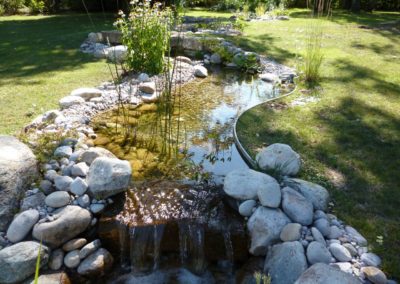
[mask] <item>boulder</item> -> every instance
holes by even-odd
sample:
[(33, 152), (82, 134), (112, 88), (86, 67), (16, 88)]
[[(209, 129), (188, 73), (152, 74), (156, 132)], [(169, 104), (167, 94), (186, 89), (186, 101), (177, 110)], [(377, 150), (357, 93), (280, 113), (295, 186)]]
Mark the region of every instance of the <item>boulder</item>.
[(286, 224), (290, 223), (289, 218), (279, 209), (272, 209), (260, 206), (252, 215), (249, 219), (247, 225), (251, 239), (250, 253), (254, 255), (265, 255), (267, 251), (267, 247), (275, 242), (279, 241), (280, 237), (280, 233)]
[(78, 160), (84, 162), (88, 165), (90, 166), (93, 161), (97, 158), (99, 157), (103, 157), (116, 158), (116, 156), (114, 154), (107, 150), (103, 148), (97, 147), (91, 147), (91, 148), (83, 152), (79, 155)]
[(75, 96), (83, 98), (85, 101), (89, 101), (93, 98), (100, 97), (102, 96), (102, 91), (96, 88), (79, 88), (74, 90), (73, 90), (70, 95), (71, 96)]
[(280, 234), (280, 238), (283, 242), (287, 242), (296, 241), (300, 239), (301, 235), (301, 231), (302, 227), (301, 224), (295, 223), (289, 223), (283, 228), (281, 233)]
[(51, 247), (57, 247), (75, 237), (86, 230), (89, 225), (91, 221), (91, 215), (89, 211), (78, 206), (69, 205), (53, 212), (53, 218), (46, 222), (40, 222), (34, 226), (33, 231), (33, 237), (38, 240), (42, 240), (44, 244), (48, 244)]
[(329, 198), (329, 194), (327, 190), (323, 187), (317, 184), (306, 181), (300, 179), (290, 178), (285, 178), (284, 183), (285, 185), (294, 189), (299, 192), (309, 201), (313, 204), (314, 210), (319, 210), (326, 211), (327, 209)]
[(264, 269), (265, 274), (270, 274), (273, 283), (280, 284), (291, 284), (299, 278), (299, 277), (308, 267), (306, 258), (304, 254), (304, 249), (301, 243), (297, 241), (292, 242), (287, 242), (280, 244), (274, 245), (268, 253)]
[(67, 96), (65, 97), (64, 97), (59, 100), (59, 104), (61, 109), (65, 109), (71, 107), (71, 106), (81, 104), (85, 102), (86, 101), (82, 98), (77, 96)]
[(200, 65), (196, 65), (195, 67), (194, 65), (194, 71), (195, 69), (194, 74), (195, 76), (200, 78), (204, 78), (208, 76), (208, 72), (206, 68)]
[(36, 158), (30, 149), (24, 144), (12, 136), (6, 136), (0, 135), (0, 231), (5, 231), (8, 225), (12, 220), (16, 211), (19, 207), (19, 199), (29, 187), (32, 181), (38, 178), (38, 171)]
[(243, 202), (242, 202), (239, 207), (238, 209), (240, 214), (245, 217), (250, 217), (253, 212), (253, 210), (256, 205), (256, 201), (254, 200), (247, 200)]
[[(279, 185), (276, 180), (268, 175), (249, 169), (244, 170), (235, 170), (227, 174), (224, 181), (224, 190), (226, 194), (236, 199), (241, 200), (245, 200), (256, 199), (259, 197), (258, 192), (260, 189), (260, 195), (263, 195), (264, 204), (267, 203), (272, 205), (279, 206), (281, 196), (280, 189)], [(268, 197), (266, 196), (271, 196), (271, 200), (268, 203)]]
[(306, 270), (297, 280), (294, 284), (328, 284), (326, 283), (333, 284), (361, 284), (361, 282), (355, 277), (348, 273), (343, 272), (336, 268), (326, 264), (322, 263), (316, 263)]
[(113, 258), (111, 254), (105, 249), (104, 248), (100, 248), (95, 252), (91, 254), (84, 260), (82, 262), (79, 266), (77, 270), (80, 275), (89, 276), (103, 276), (105, 273), (107, 271), (112, 267), (113, 263)]
[(47, 196), (45, 200), (46, 205), (50, 207), (57, 208), (63, 207), (70, 203), (70, 195), (65, 191), (56, 191)]
[(307, 258), (309, 263), (311, 264), (320, 263), (324, 263), (328, 264), (331, 262), (332, 256), (331, 254), (325, 245), (319, 242), (315, 241), (313, 241), (308, 245), (307, 250)]
[(283, 196), (282, 201), (282, 206), (283, 210), (289, 218), (295, 222), (299, 223), (302, 225), (308, 225), (312, 224), (313, 220), (313, 204), (309, 201), (302, 195), (300, 193), (289, 187), (286, 187), (282, 189)]
[(28, 234), (39, 219), (39, 213), (38, 211), (34, 209), (30, 209), (23, 212), (17, 215), (12, 222), (9, 227), (7, 231), (7, 239), (13, 243), (16, 243), (23, 240)]
[(371, 266), (367, 266), (369, 267), (363, 267), (361, 268), (361, 272), (365, 275), (368, 280), (375, 284), (385, 284), (387, 283), (387, 279), (385, 274), (379, 269), (375, 267)]
[(128, 188), (130, 184), (132, 171), (131, 170), (130, 162), (117, 159), (102, 157), (95, 159), (91, 165), (89, 171), (87, 179), (88, 183), (88, 187), (89, 193), (94, 197), (98, 199), (104, 199), (124, 191)]
[(139, 84), (139, 90), (147, 94), (152, 94), (156, 92), (156, 86), (155, 82), (144, 82)]
[(294, 151), (289, 145), (277, 143), (269, 146), (261, 150), (256, 156), (256, 160), (260, 168), (266, 171), (271, 171), (276, 172), (282, 175), (287, 175), (292, 176), (296, 175), (299, 171), (301, 166), (301, 160), (299, 154)]
[(0, 250), (0, 282), (5, 284), (10, 283), (19, 283), (27, 278), (32, 275), (35, 271), (37, 259), (39, 256), (39, 250), (40, 252), (40, 265), (41, 267), (47, 264), (49, 256), (49, 249), (45, 246), (33, 241), (27, 241), (15, 244), (4, 249)]

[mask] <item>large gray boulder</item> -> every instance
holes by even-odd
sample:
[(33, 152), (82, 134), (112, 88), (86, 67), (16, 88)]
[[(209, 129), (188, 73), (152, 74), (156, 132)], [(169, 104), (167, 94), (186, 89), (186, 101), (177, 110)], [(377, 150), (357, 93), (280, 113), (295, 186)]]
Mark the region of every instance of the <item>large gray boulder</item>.
[(26, 241), (15, 244), (0, 251), (0, 282), (5, 284), (10, 283), (19, 283), (27, 278), (32, 275), (35, 271), (37, 259), (39, 255), (39, 249), (40, 251), (40, 267), (44, 266), (48, 262), (49, 254), (49, 250), (45, 245), (40, 246), (39, 242), (30, 241)]
[(91, 165), (89, 171), (87, 179), (88, 183), (88, 187), (89, 193), (93, 196), (98, 199), (104, 199), (124, 191), (128, 188), (130, 184), (132, 171), (131, 170), (130, 162), (117, 159), (102, 157), (95, 159)]
[(272, 171), (277, 172), (282, 175), (287, 175), (292, 176), (296, 175), (299, 171), (301, 166), (301, 160), (299, 154), (294, 151), (290, 146), (285, 144), (276, 143), (262, 149), (256, 156), (256, 160), (261, 169), (268, 171)]
[(95, 252), (91, 254), (85, 259), (82, 261), (77, 270), (79, 274), (86, 276), (101, 276), (105, 274), (105, 272), (111, 268), (113, 264), (113, 258), (111, 254), (105, 249), (104, 248), (100, 248)]
[(327, 190), (323, 187), (317, 184), (306, 181), (300, 179), (292, 178), (285, 178), (284, 181), (285, 185), (294, 189), (299, 192), (308, 200), (313, 204), (315, 210), (319, 210), (326, 211), (328, 206), (329, 194)]
[(91, 221), (91, 215), (89, 211), (78, 206), (69, 205), (54, 211), (51, 221), (44, 222), (40, 222), (34, 226), (33, 231), (33, 237), (38, 240), (42, 240), (46, 244), (53, 248), (57, 247), (84, 232), (89, 225)]
[(322, 263), (316, 263), (306, 270), (297, 280), (294, 284), (328, 284), (326, 283), (333, 284), (361, 284), (361, 282), (355, 277), (348, 273), (343, 272), (336, 268), (332, 266)]
[(227, 174), (224, 181), (224, 190), (226, 194), (236, 199), (241, 200), (248, 200), (253, 199), (257, 200), (260, 195), (264, 195), (263, 200), (264, 205), (268, 204), (272, 207), (278, 207), (280, 203), (281, 198), (281, 194), (279, 185), (277, 181), (272, 177), (263, 173), (258, 172), (250, 169), (244, 170), (235, 170)]
[(29, 187), (32, 181), (38, 177), (38, 171), (36, 158), (30, 149), (24, 144), (12, 136), (6, 136), (0, 135), (0, 231), (5, 231), (8, 225), (12, 220), (16, 210), (19, 208), (19, 199)]
[(264, 269), (265, 274), (269, 274), (272, 279), (272, 283), (279, 284), (291, 284), (299, 278), (300, 276), (308, 267), (306, 258), (304, 253), (304, 249), (301, 243), (297, 241), (292, 242), (285, 242), (280, 244), (274, 245), (268, 253)]
[(267, 247), (275, 242), (280, 241), (280, 234), (282, 230), (286, 224), (290, 223), (289, 218), (279, 209), (272, 209), (260, 206), (252, 215), (249, 219), (247, 225), (251, 238), (250, 253), (254, 255), (265, 255), (267, 252)]
[(10, 225), (7, 231), (7, 236), (8, 240), (14, 243), (18, 242), (24, 239), (28, 234), (39, 219), (39, 212), (34, 209), (30, 209), (23, 212), (16, 216)]
[(283, 197), (282, 202), (282, 206), (283, 210), (289, 218), (295, 222), (299, 223), (303, 225), (310, 225), (313, 221), (313, 206), (311, 202), (306, 199), (303, 195), (289, 187), (282, 188)]

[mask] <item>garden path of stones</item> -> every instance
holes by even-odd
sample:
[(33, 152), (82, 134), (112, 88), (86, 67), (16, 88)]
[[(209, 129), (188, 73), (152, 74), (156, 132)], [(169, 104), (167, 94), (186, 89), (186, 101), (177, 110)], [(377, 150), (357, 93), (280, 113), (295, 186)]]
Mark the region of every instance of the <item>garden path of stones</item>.
[[(107, 82), (98, 88), (82, 88), (74, 91), (68, 96), (60, 100), (60, 110), (49, 111), (35, 119), (27, 128), (30, 146), (36, 146), (36, 141), (42, 134), (75, 131), (77, 136), (50, 142), (57, 145), (51, 160), (40, 164), (41, 175), (38, 170), (38, 162), (31, 149), (12, 136), (0, 136), (0, 239), (0, 283), (31, 283), (40, 249), (41, 268), (49, 268), (40, 277), (40, 283), (52, 283), (69, 277), (61, 270), (65, 267), (87, 278), (103, 276), (113, 265), (113, 257), (101, 244), (100, 240), (85, 237), (96, 224), (99, 216), (113, 201), (113, 196), (124, 191), (129, 187), (132, 172), (129, 162), (117, 159), (109, 150), (93, 146), (92, 141), (96, 136), (89, 123), (93, 115), (116, 105), (119, 98), (128, 103), (139, 104), (159, 91), (156, 83), (161, 81), (161, 76), (150, 77), (144, 73), (127, 79), (117, 87)], [(271, 275), (273, 283), (391, 283), (380, 269), (381, 259), (367, 249), (367, 240), (353, 228), (346, 225), (333, 215), (327, 213), (329, 198), (328, 190), (318, 185), (295, 178), (301, 167), (300, 157), (289, 145), (273, 144), (262, 150), (257, 156), (257, 162), (263, 171), (272, 171), (280, 173), (279, 183), (274, 177), (250, 169), (245, 171), (233, 171), (226, 176), (224, 187), (226, 194), (237, 201), (239, 213), (247, 220), (247, 228), (251, 238), (250, 255), (265, 256), (264, 272)], [(198, 77), (207, 77), (207, 69), (185, 57), (180, 57), (181, 66), (179, 70), (181, 76), (175, 78), (176, 82), (183, 83)], [(290, 74), (290, 69), (260, 56), (266, 82), (284, 80)]]

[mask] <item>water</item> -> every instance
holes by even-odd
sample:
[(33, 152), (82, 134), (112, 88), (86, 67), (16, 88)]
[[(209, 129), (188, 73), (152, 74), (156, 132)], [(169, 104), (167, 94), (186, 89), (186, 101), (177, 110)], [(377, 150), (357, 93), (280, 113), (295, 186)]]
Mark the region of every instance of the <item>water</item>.
[[(247, 109), (288, 92), (292, 86), (277, 88), (254, 77), (241, 75), (235, 72), (213, 70), (208, 78), (195, 80), (182, 87), (181, 114), (178, 118), (181, 122), (185, 138), (180, 142), (187, 147), (187, 152), (178, 163), (160, 160), (158, 151), (147, 144), (149, 123), (155, 116), (157, 105), (149, 104), (138, 107), (129, 107), (129, 124), (136, 127), (139, 142), (134, 145), (127, 143), (122, 134), (115, 130), (115, 124), (109, 121), (122, 121), (114, 110), (105, 113), (93, 121), (98, 135), (95, 144), (107, 148), (120, 158), (129, 160), (132, 166), (135, 187), (127, 192), (123, 207), (115, 217), (118, 240), (110, 238), (109, 242), (119, 242), (120, 266), (131, 274), (120, 283), (156, 283), (161, 276), (164, 280), (158, 283), (234, 283), (235, 269), (248, 259), (248, 241), (242, 217), (228, 206), (221, 188), (225, 175), (235, 169), (247, 169), (248, 166), (239, 153), (234, 143), (233, 128), (236, 118)], [(207, 180), (206, 184), (184, 184), (167, 180), (190, 180), (198, 173)], [(107, 244), (107, 236), (103, 241)]]

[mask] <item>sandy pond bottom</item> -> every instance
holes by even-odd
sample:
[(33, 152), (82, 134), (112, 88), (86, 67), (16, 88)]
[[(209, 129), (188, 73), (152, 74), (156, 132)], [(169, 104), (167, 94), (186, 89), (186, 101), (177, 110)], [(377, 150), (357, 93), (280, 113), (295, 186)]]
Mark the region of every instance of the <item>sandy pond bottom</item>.
[[(159, 158), (158, 149), (150, 143), (158, 106), (154, 104), (146, 104), (139, 106), (125, 106), (125, 116), (121, 117), (121, 109), (108, 111), (95, 118), (93, 124), (98, 136), (94, 144), (107, 148), (120, 158), (130, 161), (133, 169), (134, 187), (118, 200), (100, 219), (98, 233), (106, 247), (111, 250), (118, 263), (116, 269), (107, 277), (111, 283), (235, 283), (235, 279), (241, 274), (240, 269), (248, 260), (248, 239), (245, 227), (245, 221), (235, 210), (237, 204), (224, 195), (221, 185), (226, 174), (235, 169), (245, 169), (249, 167), (240, 155), (234, 143), (233, 130), (235, 119), (244, 111), (263, 102), (289, 92), (292, 86), (275, 87), (255, 77), (239, 75), (237, 72), (214, 70), (207, 79), (197, 79), (181, 87), (180, 111), (175, 111), (174, 119), (180, 122), (182, 133), (178, 139), (182, 149), (187, 149), (180, 154), (178, 161), (166, 161)], [(135, 141), (128, 138), (122, 129), (129, 129), (130, 134), (134, 133)], [(204, 179), (202, 183), (191, 182), (200, 176)]]

